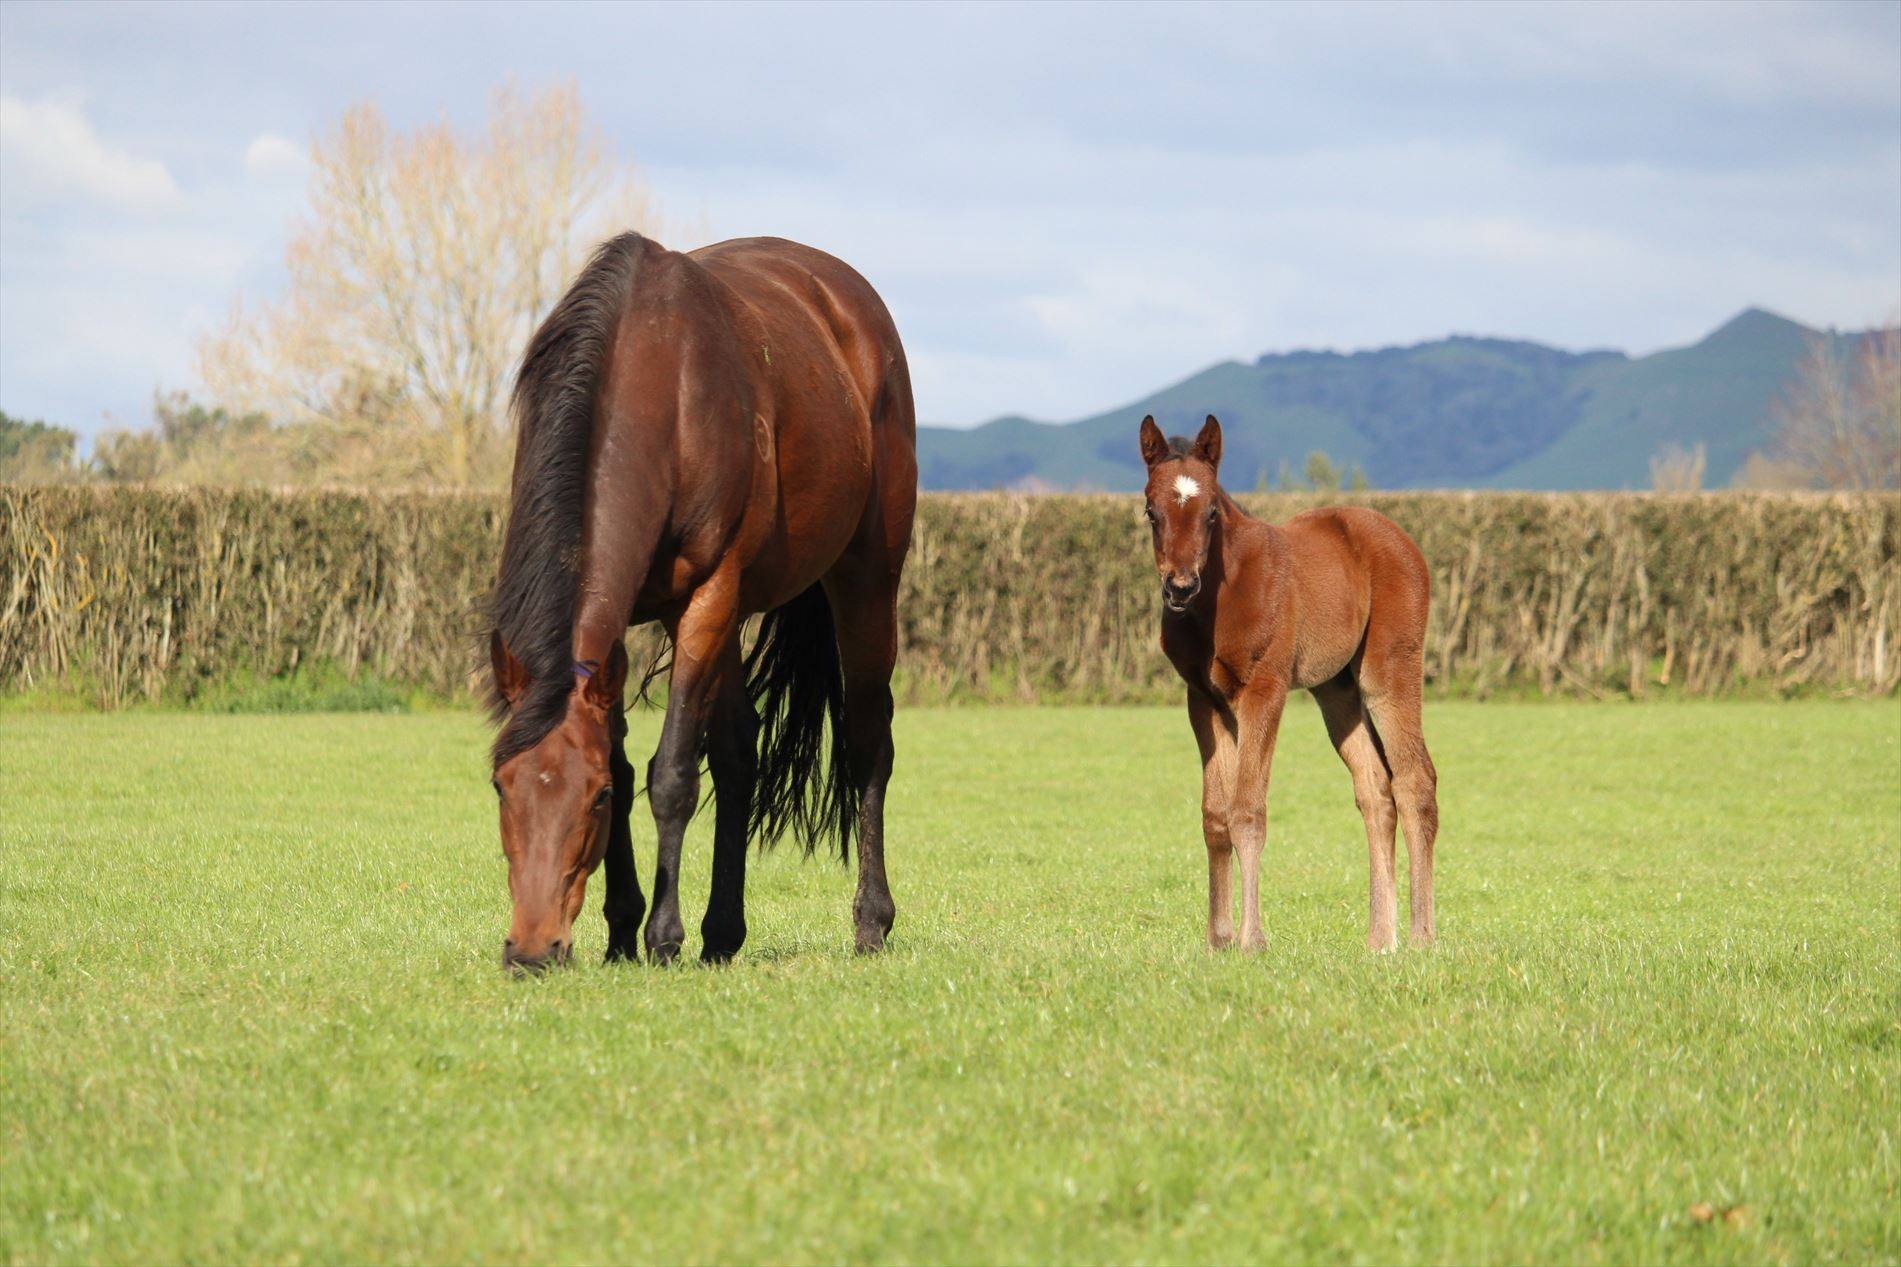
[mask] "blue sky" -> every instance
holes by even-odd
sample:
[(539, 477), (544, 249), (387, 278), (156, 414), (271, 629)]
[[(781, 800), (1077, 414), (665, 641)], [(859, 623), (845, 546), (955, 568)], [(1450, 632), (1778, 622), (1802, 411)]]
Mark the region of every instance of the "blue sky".
[(10, 0), (0, 8), (0, 408), (77, 427), (144, 423), (154, 387), (193, 387), (192, 345), (238, 295), (269, 296), (302, 194), (298, 149), (353, 101), (372, 97), (401, 125), (447, 115), (473, 125), (505, 77), (531, 87), (572, 77), (611, 142), (643, 166), (667, 210), (716, 238), (772, 232), (823, 246), (858, 266), (888, 298), (912, 357), (922, 420), (967, 425), (1006, 412), (1067, 419), (1119, 403), (1217, 360), (1297, 347), (1358, 348), (1471, 332), (1640, 351), (1691, 341), (1750, 303), (1820, 325), (1867, 326), (1901, 310), (1901, 4), (1428, 6), (515, 6), (42, 5)]

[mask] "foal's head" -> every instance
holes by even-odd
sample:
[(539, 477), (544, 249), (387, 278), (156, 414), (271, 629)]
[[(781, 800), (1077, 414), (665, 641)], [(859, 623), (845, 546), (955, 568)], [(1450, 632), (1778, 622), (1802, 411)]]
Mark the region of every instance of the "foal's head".
[(1222, 444), (1220, 425), (1210, 414), (1195, 439), (1165, 438), (1152, 416), (1144, 417), (1140, 432), (1141, 453), (1148, 468), (1145, 513), (1151, 529), (1156, 563), (1162, 581), (1164, 605), (1173, 612), (1184, 612), (1201, 590), (1203, 571), (1223, 513), (1223, 499), (1216, 479)]
[[(605, 663), (594, 669), (577, 664), (567, 695), (530, 701), (530, 707), (551, 708), (559, 717), (539, 740), (503, 756), (494, 767), (493, 784), (498, 795), (501, 833), (513, 906), (511, 929), (504, 944), (503, 961), (511, 969), (534, 971), (566, 962), (571, 952), (571, 927), (583, 904), (587, 879), (603, 858), (608, 842), (613, 783), (609, 757), (609, 714), (621, 701), (628, 663), (623, 645), (616, 639)], [(497, 692), (510, 710), (518, 710), (534, 684), (497, 633), (491, 636), (491, 658)]]

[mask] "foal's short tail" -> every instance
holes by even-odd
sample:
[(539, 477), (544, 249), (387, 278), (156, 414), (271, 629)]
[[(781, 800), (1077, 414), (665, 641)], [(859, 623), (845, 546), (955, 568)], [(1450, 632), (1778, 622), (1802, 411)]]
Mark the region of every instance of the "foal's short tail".
[(747, 692), (760, 718), (759, 758), (751, 818), (752, 835), (765, 848), (790, 829), (804, 842), (808, 855), (824, 837), (836, 837), (842, 859), (849, 856), (862, 798), (856, 780), (851, 777), (846, 741), (844, 684), (832, 613), (822, 586), (815, 583), (789, 602), (767, 614), (746, 663)]

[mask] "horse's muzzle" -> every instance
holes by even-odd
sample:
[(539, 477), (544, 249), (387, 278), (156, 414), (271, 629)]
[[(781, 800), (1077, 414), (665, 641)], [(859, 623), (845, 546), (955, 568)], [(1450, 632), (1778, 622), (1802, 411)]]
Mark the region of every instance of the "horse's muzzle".
[(527, 953), (520, 949), (513, 939), (505, 940), (502, 957), (503, 967), (517, 975), (536, 975), (567, 964), (570, 960), (572, 947), (568, 939), (558, 939), (552, 942), (540, 953)]

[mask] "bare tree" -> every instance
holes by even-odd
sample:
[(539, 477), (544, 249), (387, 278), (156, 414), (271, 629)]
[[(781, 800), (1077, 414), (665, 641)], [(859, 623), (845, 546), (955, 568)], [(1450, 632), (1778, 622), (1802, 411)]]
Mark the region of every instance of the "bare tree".
[(549, 308), (595, 238), (626, 228), (656, 232), (653, 201), (632, 167), (613, 156), (589, 122), (573, 86), (528, 95), (509, 87), (496, 92), (485, 132), (466, 137), (444, 122), (397, 134), (374, 105), (358, 104), (312, 145), (308, 214), (287, 248), (289, 284), (281, 301), (255, 309), (235, 306), (228, 326), (199, 346), (200, 371), (213, 396), (236, 412), (262, 411), (279, 423), (337, 431), (354, 451), (365, 433), (375, 439), (385, 476), (463, 486), (500, 478), (508, 375), (534, 323)]
[(1767, 491), (1785, 491), (1809, 489), (1813, 487), (1813, 481), (1808, 472), (1798, 464), (1786, 458), (1778, 458), (1756, 451), (1749, 454), (1745, 461), (1732, 478), (1731, 487), (1740, 490)]
[(1849, 489), (1901, 488), (1901, 327), (1890, 327), (1863, 335), (1851, 349), (1832, 336), (1816, 336), (1776, 412), (1780, 453), (1822, 487)]
[(1671, 441), (1662, 446), (1648, 461), (1653, 490), (1661, 492), (1687, 492), (1701, 490), (1703, 484), (1707, 462), (1706, 448), (1702, 441), (1687, 449)]

